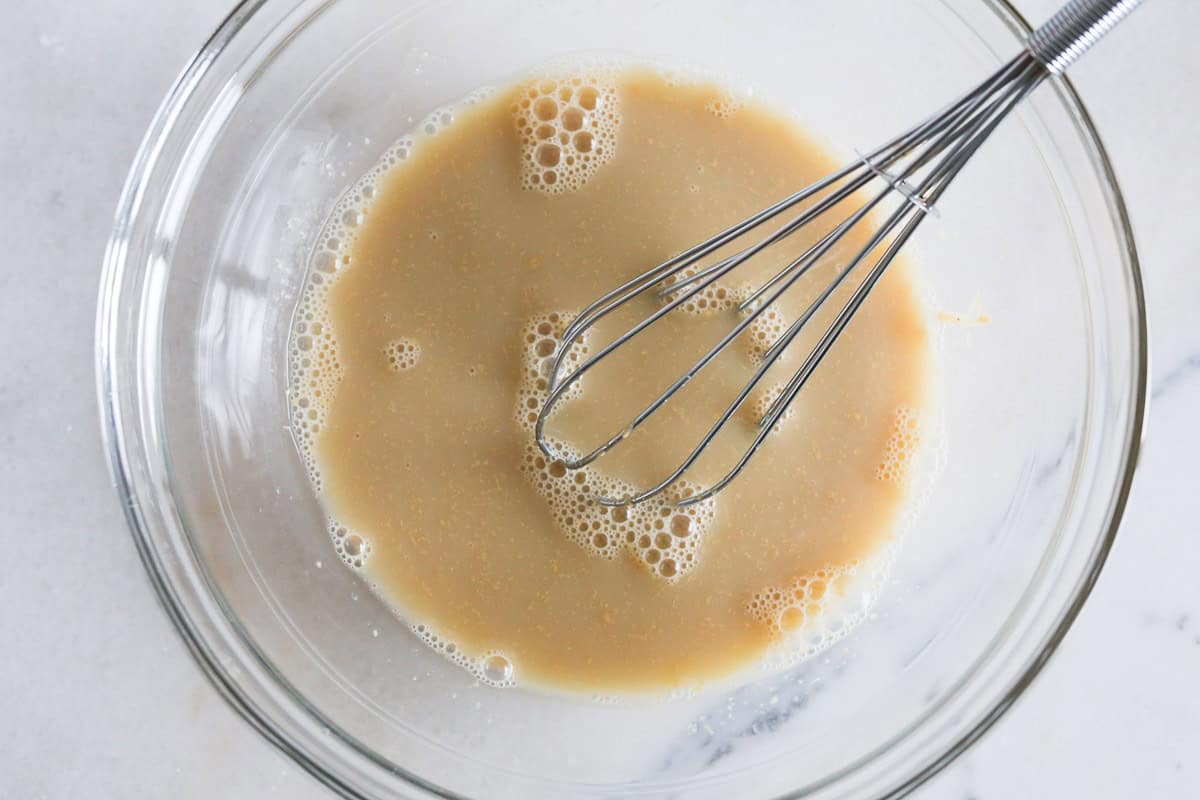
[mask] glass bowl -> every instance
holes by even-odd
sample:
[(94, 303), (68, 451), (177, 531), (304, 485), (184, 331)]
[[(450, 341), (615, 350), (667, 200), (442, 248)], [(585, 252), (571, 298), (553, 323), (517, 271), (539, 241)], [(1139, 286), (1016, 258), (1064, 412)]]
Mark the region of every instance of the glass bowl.
[(577, 697), (483, 686), (423, 645), (337, 560), (287, 427), (285, 342), (306, 259), (320, 224), (336, 200), (391, 142), (438, 106), (567, 53), (613, 54), (718, 74), (785, 107), (842, 153), (868, 149), (972, 85), (1017, 51), (1028, 26), (1004, 2), (923, 0), (631, 2), (249, 0), (231, 14), (178, 79), (146, 135), (120, 202), (99, 298), (97, 360), (103, 426), (118, 490), (151, 581), (194, 656), (220, 692), (260, 733), (335, 791), (347, 797), (897, 797), (927, 779), (984, 732), (1029, 684), (1076, 616), (1112, 543), (1130, 486), (1144, 412), (1147, 365), (1145, 312), (1137, 260), (1119, 189), (1087, 113), (1067, 81), (1049, 82), (1002, 127), (957, 182), (913, 246), (925, 283), (946, 308), (961, 310), (978, 297), (993, 324), (943, 332), (940, 360), (948, 465), (902, 547), (872, 615), (849, 636), (800, 666), (668, 702), (607, 704)]

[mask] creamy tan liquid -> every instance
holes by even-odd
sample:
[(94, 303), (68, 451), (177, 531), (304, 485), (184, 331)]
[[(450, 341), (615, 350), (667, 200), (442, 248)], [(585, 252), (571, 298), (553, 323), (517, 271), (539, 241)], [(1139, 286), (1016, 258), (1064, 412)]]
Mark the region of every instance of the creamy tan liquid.
[[(838, 165), (789, 121), (756, 104), (738, 105), (713, 85), (674, 83), (647, 69), (600, 75), (562, 73), (505, 90), (456, 112), (455, 122), (416, 143), (407, 159), (382, 174), (337, 272), (329, 275), (301, 327), (311, 338), (295, 356), (293, 400), (308, 433), (324, 503), (341, 526), (339, 545), (401, 613), (454, 642), (460, 657), (503, 652), (521, 682), (592, 691), (633, 691), (697, 685), (752, 663), (788, 634), (818, 624), (822, 607), (853, 567), (890, 541), (901, 506), (926, 391), (927, 337), (907, 264), (895, 263), (742, 476), (689, 515), (672, 508), (681, 487), (637, 510), (601, 511), (591, 496), (654, 485), (679, 463), (745, 383), (763, 346), (799, 315), (832, 275), (835, 264), (820, 265), (642, 429), (588, 469), (573, 473), (544, 459), (533, 444), (529, 419), (545, 396), (539, 363), (571, 316), (608, 289), (828, 173)], [(743, 316), (732, 304), (813, 243), (820, 228), (767, 251), (586, 375), (578, 398), (565, 403), (549, 425), (559, 444), (584, 453), (617, 431)], [(813, 321), (687, 479), (708, 486), (746, 446), (772, 390), (790, 376), (855, 281), (853, 277)], [(586, 344), (590, 353), (662, 303), (649, 296), (593, 330)], [(837, 252), (844, 257), (863, 242), (852, 236)]]

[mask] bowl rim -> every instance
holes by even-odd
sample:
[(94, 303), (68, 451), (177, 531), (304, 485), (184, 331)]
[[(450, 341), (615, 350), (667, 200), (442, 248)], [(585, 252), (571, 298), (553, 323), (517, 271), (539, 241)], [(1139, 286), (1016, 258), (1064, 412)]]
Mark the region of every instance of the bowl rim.
[[(135, 545), (156, 596), (201, 671), (222, 698), (259, 734), (321, 783), (344, 798), (364, 797), (352, 784), (311, 757), (305, 748), (264, 714), (230, 671), (214, 655), (160, 568), (145, 516), (139, 505), (135, 476), (128, 456), (117, 389), (120, 383), (115, 357), (121, 321), (119, 297), (127, 252), (128, 233), (140, 208), (143, 191), (165, 141), (173, 131), (180, 112), (217, 56), (270, 0), (241, 0), (190, 59), (161, 102), (138, 148), (122, 190), (103, 261), (95, 329), (95, 368), (102, 438), (111, 477)], [(1135, 365), (1133, 395), (1126, 432), (1123, 466), (1111, 500), (1106, 530), (1094, 549), (1073, 595), (1047, 632), (1045, 642), (1012, 683), (969, 728), (938, 755), (889, 788), (880, 798), (906, 796), (945, 768), (983, 736), (1014, 704), (1056, 651), (1091, 592), (1111, 550), (1127, 507), (1144, 438), (1148, 403), (1149, 335), (1142, 270), (1126, 203), (1108, 152), (1084, 103), (1069, 78), (1060, 75), (1049, 82), (1079, 128), (1104, 192), (1128, 269), (1132, 303)], [(1019, 37), (1028, 35), (1034, 29), (1009, 0), (981, 0)], [(460, 797), (402, 768), (399, 773), (412, 786), (438, 797)]]

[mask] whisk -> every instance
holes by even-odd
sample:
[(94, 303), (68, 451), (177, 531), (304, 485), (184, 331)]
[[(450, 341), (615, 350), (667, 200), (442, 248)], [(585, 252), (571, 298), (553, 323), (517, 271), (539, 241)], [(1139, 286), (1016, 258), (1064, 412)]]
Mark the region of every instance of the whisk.
[[(625, 497), (596, 497), (597, 502), (610, 506), (637, 504), (661, 494), (682, 478), (745, 402), (775, 362), (840, 285), (877, 250), (882, 250), (786, 384), (762, 415), (752, 441), (734, 465), (716, 482), (677, 501), (681, 507), (701, 502), (725, 488), (744, 470), (899, 252), (934, 207), (955, 177), (1004, 118), (1047, 77), (1060, 74), (1140, 4), (1142, 0), (1072, 0), (1027, 38), (1026, 48), (988, 79), (943, 110), (843, 168), (616, 287), (586, 307), (563, 331), (548, 380), (549, 392), (536, 421), (535, 434), (540, 449), (551, 459), (561, 459), (568, 471), (585, 467), (621, 443), (683, 388), (828, 253), (855, 225), (873, 226), (872, 212), (889, 200), (897, 205), (846, 263), (838, 265), (831, 280), (767, 349), (751, 378), (682, 462), (657, 484)], [(575, 383), (592, 368), (651, 326), (750, 260), (810, 224), (862, 188), (878, 180), (885, 186), (742, 300), (737, 309), (744, 313), (737, 325), (620, 430), (590, 452), (576, 458), (562, 457), (546, 441), (546, 419)], [(654, 293), (664, 304), (582, 361), (564, 376), (562, 370), (574, 345), (598, 321), (645, 293)], [(708, 255), (805, 202), (812, 204), (753, 244), (694, 273), (685, 273)]]

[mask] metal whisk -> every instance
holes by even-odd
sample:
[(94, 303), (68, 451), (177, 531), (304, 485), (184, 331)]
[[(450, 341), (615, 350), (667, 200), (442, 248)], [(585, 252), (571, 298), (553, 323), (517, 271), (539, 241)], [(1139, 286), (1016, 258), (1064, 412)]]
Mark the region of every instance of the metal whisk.
[[(897, 206), (790, 326), (769, 346), (752, 377), (680, 465), (656, 485), (625, 498), (598, 497), (596, 501), (610, 506), (640, 503), (662, 493), (688, 471), (743, 404), (778, 358), (839, 286), (881, 246), (886, 245), (822, 335), (760, 419), (754, 439), (733, 467), (712, 485), (679, 501), (680, 506), (698, 503), (722, 490), (743, 471), (896, 256), (967, 162), (1009, 112), (1049, 76), (1060, 74), (1137, 6), (1142, 0), (1072, 0), (1029, 36), (1024, 50), (980, 85), (942, 111), (847, 166), (641, 274), (589, 304), (566, 328), (554, 359), (547, 398), (536, 421), (536, 440), (548, 458), (561, 458), (546, 441), (545, 426), (548, 416), (575, 382), (614, 351), (755, 256), (800, 230), (873, 181), (883, 181), (884, 187), (743, 300), (738, 308), (745, 314), (735, 327), (621, 429), (585, 456), (561, 459), (569, 471), (586, 466), (622, 442), (709, 364), (844, 237), (890, 199)], [(592, 354), (566, 375), (560, 374), (573, 345), (601, 319), (641, 295), (652, 292), (666, 301), (661, 307)], [(808, 200), (812, 204), (754, 244), (692, 274), (680, 274), (713, 252)]]

